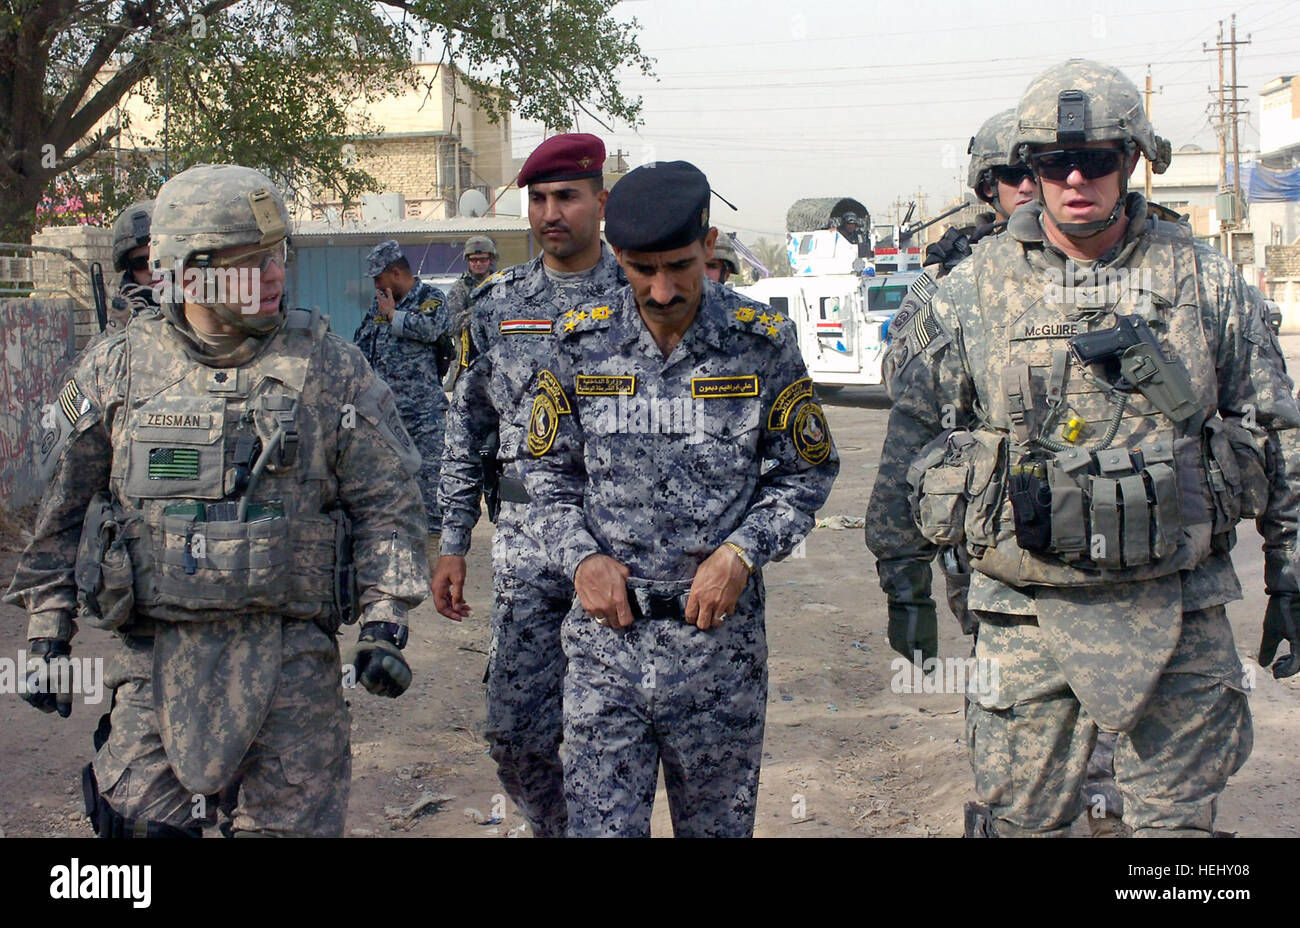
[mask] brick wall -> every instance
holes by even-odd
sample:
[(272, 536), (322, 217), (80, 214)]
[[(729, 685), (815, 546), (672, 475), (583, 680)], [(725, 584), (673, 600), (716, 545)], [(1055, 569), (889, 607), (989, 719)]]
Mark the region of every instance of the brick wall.
[(49, 227), (38, 232), (33, 239), (34, 245), (68, 249), (75, 259), (71, 261), (56, 255), (45, 254), (49, 260), (44, 263), (44, 276), (38, 269), (36, 284), (39, 289), (60, 289), (66, 291), (72, 302), (69, 310), (72, 314), (78, 352), (98, 330), (89, 275), (91, 263), (97, 261), (102, 265), (108, 300), (115, 295), (119, 275), (112, 268), (112, 234), (110, 229), (88, 226), (68, 226), (64, 227)]

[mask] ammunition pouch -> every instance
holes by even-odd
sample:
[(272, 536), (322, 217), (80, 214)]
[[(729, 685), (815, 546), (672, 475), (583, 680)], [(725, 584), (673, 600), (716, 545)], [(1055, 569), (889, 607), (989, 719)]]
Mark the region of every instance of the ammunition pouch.
[(236, 521), (237, 502), (185, 502), (166, 505), (162, 512), (159, 537), (154, 540), (154, 578), (158, 604), (196, 609), (273, 609), (283, 607), (290, 598), (290, 555), (294, 552), (282, 502), (276, 500), (249, 506), (246, 521)]
[(1151, 442), (1139, 452), (1111, 449), (1092, 453), (1076, 447), (1054, 454), (1037, 450), (1024, 454), (1001, 433), (981, 429), (974, 432), (944, 433), (923, 451), (907, 474), (913, 490), (913, 514), (924, 537), (939, 545), (965, 544), (973, 569), (1013, 585), (1074, 586), (1155, 578), (1196, 566), (1210, 553), (1211, 496), (1201, 459), (1202, 437)]
[(109, 492), (99, 492), (92, 499), (86, 512), (75, 565), (74, 574), (77, 589), (78, 619), (93, 627), (110, 630), (120, 628), (130, 620), (134, 604), (133, 571), (125, 529), (126, 515), (115, 506)]

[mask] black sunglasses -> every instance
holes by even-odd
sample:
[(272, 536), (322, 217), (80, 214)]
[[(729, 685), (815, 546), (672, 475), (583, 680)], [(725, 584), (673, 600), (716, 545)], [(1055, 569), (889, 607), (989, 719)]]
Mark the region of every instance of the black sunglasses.
[(1014, 166), (995, 166), (990, 169), (993, 177), (997, 182), (1018, 187), (1026, 178), (1032, 178), (1033, 174), (1029, 167), (1022, 165)]
[(145, 255), (129, 258), (127, 261), (128, 268), (132, 271), (143, 271), (149, 269), (149, 257)]
[(1122, 162), (1124, 152), (1112, 149), (1074, 149), (1044, 152), (1031, 155), (1032, 170), (1039, 176), (1057, 182), (1064, 182), (1076, 167), (1086, 180), (1096, 179), (1118, 171)]

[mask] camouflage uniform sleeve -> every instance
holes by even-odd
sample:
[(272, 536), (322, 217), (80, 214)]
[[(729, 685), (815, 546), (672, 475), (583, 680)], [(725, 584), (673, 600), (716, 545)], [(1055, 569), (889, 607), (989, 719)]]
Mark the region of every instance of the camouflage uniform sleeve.
[(923, 447), (944, 429), (970, 421), (973, 404), (973, 388), (961, 357), (961, 332), (955, 307), (974, 301), (973, 261), (967, 260), (946, 277), (932, 300), (909, 319), (897, 338), (909, 344), (909, 351), (894, 375), (893, 400), (875, 482), (867, 508), (865, 522), (866, 545), (876, 557), (882, 587), (889, 593), (893, 576), (919, 563), (928, 564), (937, 548), (922, 536), (912, 517), (906, 472)]
[(1198, 247), (1202, 288), (1206, 296), (1206, 308), (1217, 314), (1221, 336), (1216, 363), (1219, 373), (1219, 408), (1222, 415), (1244, 417), (1247, 424), (1253, 418), (1257, 433), (1262, 430), (1270, 488), (1267, 510), (1256, 522), (1264, 541), (1265, 585), (1270, 592), (1300, 593), (1297, 565), (1297, 525), (1300, 520), (1300, 414), (1294, 394), (1295, 386), (1287, 374), (1280, 342), (1268, 324), (1266, 306), (1249, 291), (1241, 275), (1219, 253)]
[(482, 462), (478, 452), (488, 446), (491, 436), (498, 429), (498, 417), (488, 391), (493, 369), (491, 359), (486, 351), (488, 334), (482, 319), (488, 313), (479, 313), (468, 329), (471, 344), (469, 365), (459, 376), (447, 416), (438, 497), (443, 516), (441, 554), (463, 556), (470, 550), (472, 532), (480, 516), (479, 500), (483, 477)]
[(890, 324), (890, 343), (882, 360), (882, 380), (888, 396), (894, 399), (894, 381), (900, 369), (907, 363), (914, 351), (914, 336), (907, 324), (918, 312), (928, 306), (938, 288), (938, 282), (928, 273), (923, 273), (909, 285), (908, 292)]
[(824, 413), (814, 398), (811, 381), (791, 329), (785, 331), (773, 356), (772, 369), (763, 377), (765, 421), (760, 424), (759, 454), (765, 468), (742, 522), (726, 540), (737, 545), (749, 556), (755, 568), (775, 558), (783, 557), (814, 527), (816, 511), (825, 503), (839, 469), (839, 457)]
[(451, 330), (445, 296), (441, 290), (431, 287), (422, 287), (422, 292), (417, 297), (416, 307), (411, 310), (400, 310), (395, 312), (392, 320), (393, 334), (398, 337), (434, 344), (441, 338), (449, 334)]
[(461, 332), (468, 326), (469, 291), (463, 279), (459, 279), (448, 289), (446, 305), (449, 327), (453, 335)]
[(527, 454), (520, 457), (520, 468), (530, 500), (525, 528), (550, 554), (552, 560), (571, 580), (582, 561), (591, 555), (605, 553), (588, 528), (584, 506), (587, 477), (584, 459), (584, 441), (572, 387), (573, 382), (570, 367), (557, 345), (550, 360), (544, 365), (527, 394), (533, 398), (521, 405), (519, 416), (527, 415)]
[(406, 624), (407, 611), (422, 602), (429, 593), (429, 574), (425, 554), (426, 520), (422, 499), (414, 476), (420, 467), (420, 456), (401, 422), (391, 390), (367, 365), (357, 349), (339, 341), (340, 350), (325, 377), (338, 388), (339, 409), (355, 409), (355, 416), (341, 416), (337, 434), (335, 469), (339, 499), (352, 522), (353, 546), (362, 622), (380, 621)]
[(81, 531), (88, 505), (95, 493), (108, 490), (112, 462), (111, 421), (120, 403), (115, 387), (125, 382), (125, 338), (119, 337), (98, 344), (83, 355), (52, 405), (46, 408), (41, 465), (51, 475), (37, 514), (34, 537), (20, 557), (5, 602), (24, 605), (29, 615), (28, 638), (70, 638), (75, 632), (77, 601), (74, 572)]

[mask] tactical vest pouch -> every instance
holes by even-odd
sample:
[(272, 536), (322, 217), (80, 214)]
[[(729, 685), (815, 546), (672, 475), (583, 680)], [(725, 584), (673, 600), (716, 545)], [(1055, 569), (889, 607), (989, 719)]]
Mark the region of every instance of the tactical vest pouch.
[(338, 623), (344, 625), (355, 624), (360, 614), (356, 569), (353, 554), (351, 521), (340, 506), (329, 514), (334, 522), (334, 547), (332, 591), (334, 614)]
[(188, 608), (226, 610), (283, 608), (291, 598), (288, 564), (291, 547), (287, 521), (280, 501), (250, 505), (245, 522), (208, 519), (213, 515), (231, 515), (220, 508), (226, 504), (180, 503), (167, 506), (163, 511), (160, 531), (154, 541), (157, 603)]
[(1027, 459), (1011, 465), (1008, 478), (1008, 492), (1013, 510), (1016, 539), (1021, 548), (1028, 551), (1045, 552), (1050, 550), (1052, 537), (1051, 517), (1052, 513), (1052, 495), (1047, 473), (1046, 463), (1042, 460)]
[(77, 587), (78, 619), (93, 627), (110, 630), (120, 628), (129, 621), (134, 604), (133, 573), (124, 527), (127, 517), (115, 507), (110, 494), (101, 491), (92, 498), (85, 517), (74, 572)]
[(1206, 421), (1204, 449), (1206, 470), (1214, 506), (1214, 535), (1228, 533), (1239, 520), (1258, 518), (1267, 510), (1269, 482), (1266, 473), (1264, 455), (1253, 433), (1234, 419), (1222, 419), (1215, 417)]
[(909, 470), (908, 479), (912, 487), (911, 495), (914, 518), (923, 536), (938, 545), (957, 545), (963, 543), (967, 503), (967, 488), (971, 470), (971, 453), (977, 444), (968, 430), (953, 430), (941, 434), (937, 439), (925, 448)]

